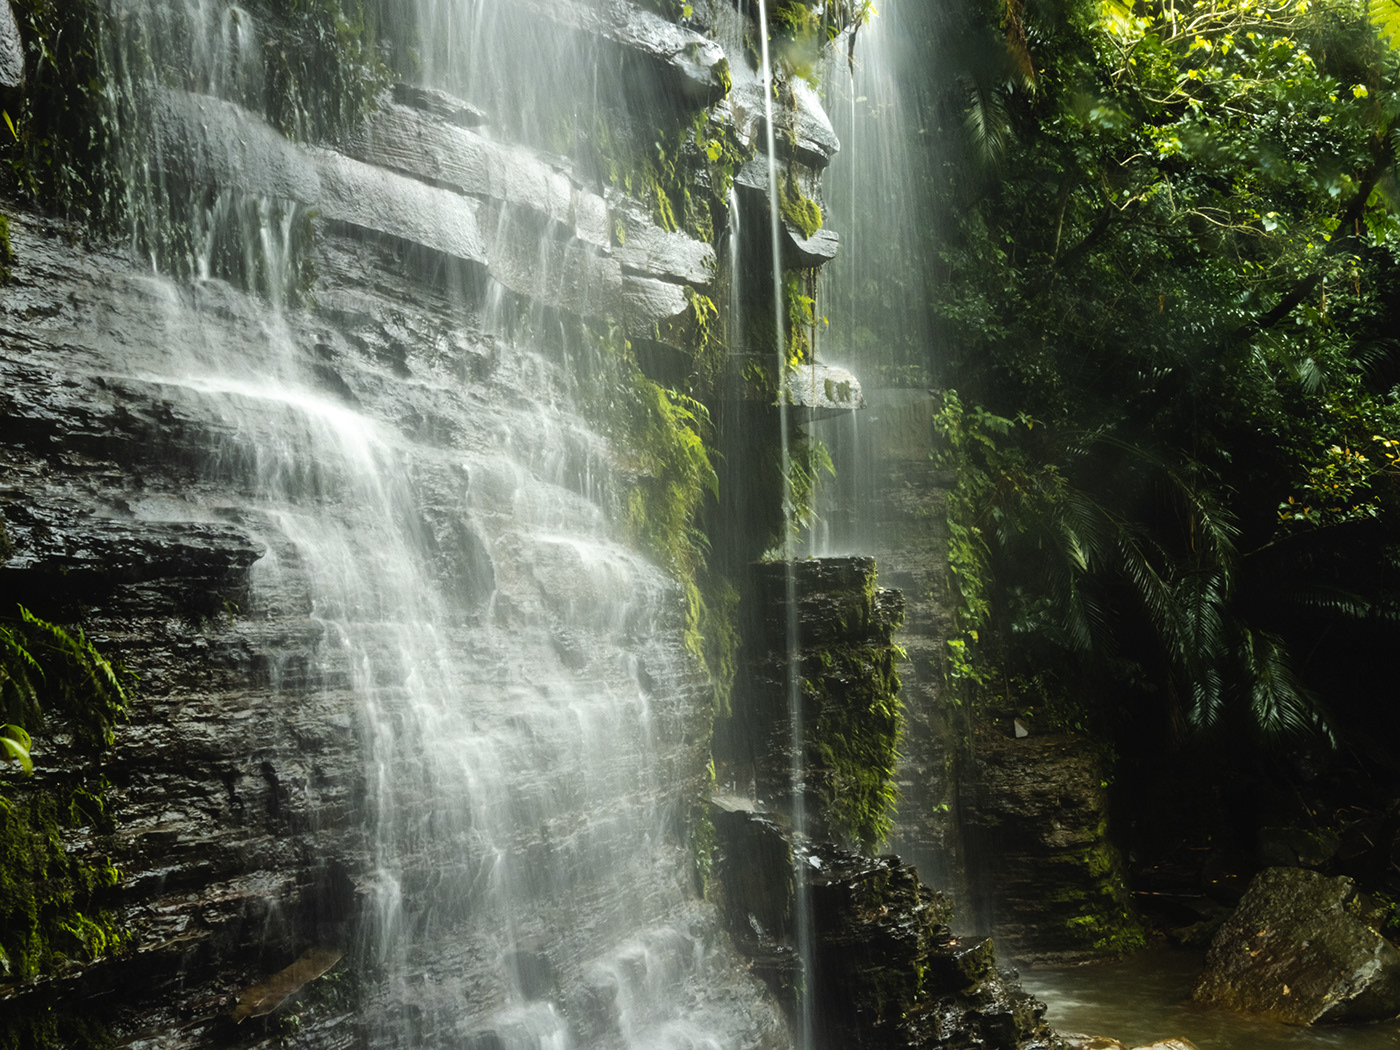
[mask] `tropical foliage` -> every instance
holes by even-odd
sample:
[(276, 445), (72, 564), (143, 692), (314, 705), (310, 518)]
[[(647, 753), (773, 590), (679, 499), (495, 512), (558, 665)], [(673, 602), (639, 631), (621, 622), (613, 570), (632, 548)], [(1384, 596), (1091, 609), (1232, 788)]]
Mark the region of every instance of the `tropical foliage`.
[(1031, 694), (1066, 720), (1119, 737), (1128, 728), (1157, 740), (1333, 737), (1356, 711), (1347, 694), (1362, 684), (1353, 647), (1394, 643), (1400, 423), (1400, 306), (1389, 293), (1400, 273), (1395, 167), (1400, 58), (1389, 36), (1400, 6), (1349, 0), (1023, 4), (1015, 0), (986, 15), (1005, 44), (994, 61), (966, 69), (958, 87), (975, 178), (948, 175), (946, 194), (958, 221), (944, 242), (937, 310), (949, 339), (937, 368), (948, 387), (940, 422), (959, 480), (950, 502), (952, 564), (960, 615), (947, 666), (972, 694)]

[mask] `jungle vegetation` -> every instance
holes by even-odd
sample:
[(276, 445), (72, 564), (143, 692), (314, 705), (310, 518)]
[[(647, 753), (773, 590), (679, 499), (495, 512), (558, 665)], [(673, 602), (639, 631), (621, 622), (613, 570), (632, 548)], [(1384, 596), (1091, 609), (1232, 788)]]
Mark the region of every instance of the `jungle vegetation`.
[(948, 674), (967, 701), (1035, 707), (1048, 721), (1094, 734), (1125, 770), (1151, 762), (1192, 760), (1218, 768), (1343, 754), (1355, 770), (1395, 773), (1383, 743), (1400, 727), (1386, 663), (1400, 640), (1400, 192), (1396, 169), (1400, 99), (1400, 6), (1393, 0), (973, 0), (953, 34), (959, 54), (937, 84), (945, 146), (929, 179), (943, 221), (931, 308), (940, 332), (930, 366), (942, 396), (939, 426), (958, 479), (950, 500), (950, 555), (958, 631), (948, 647)]

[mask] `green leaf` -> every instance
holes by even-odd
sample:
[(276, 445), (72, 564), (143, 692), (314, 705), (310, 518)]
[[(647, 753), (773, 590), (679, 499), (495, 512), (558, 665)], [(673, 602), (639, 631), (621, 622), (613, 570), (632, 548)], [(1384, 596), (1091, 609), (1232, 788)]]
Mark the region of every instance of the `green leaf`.
[(26, 775), (33, 775), (33, 765), (30, 753), (32, 746), (32, 741), (28, 733), (21, 727), (11, 724), (0, 725), (0, 751), (10, 760), (18, 762)]

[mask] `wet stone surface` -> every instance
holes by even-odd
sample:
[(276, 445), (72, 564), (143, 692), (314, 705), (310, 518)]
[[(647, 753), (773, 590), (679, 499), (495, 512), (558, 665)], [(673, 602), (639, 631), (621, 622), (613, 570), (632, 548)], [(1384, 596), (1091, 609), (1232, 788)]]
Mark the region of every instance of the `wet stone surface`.
[(1301, 868), (1269, 868), (1255, 877), (1235, 913), (1223, 924), (1212, 943), (1205, 970), (1195, 990), (1195, 999), (1296, 1024), (1324, 1024), (1386, 1020), (1400, 1015), (1400, 952), (1372, 927), (1367, 901), (1348, 877), (1329, 878)]

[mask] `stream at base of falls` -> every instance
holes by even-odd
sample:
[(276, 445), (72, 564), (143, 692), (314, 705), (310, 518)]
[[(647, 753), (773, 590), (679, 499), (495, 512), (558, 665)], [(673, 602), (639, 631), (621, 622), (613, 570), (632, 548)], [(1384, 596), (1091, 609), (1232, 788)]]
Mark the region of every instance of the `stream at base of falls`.
[(1022, 970), (1022, 983), (1028, 991), (1048, 1004), (1048, 1020), (1060, 1032), (1109, 1036), (1133, 1047), (1172, 1037), (1189, 1039), (1201, 1050), (1392, 1050), (1400, 1045), (1400, 1021), (1358, 1026), (1301, 1027), (1280, 1024), (1193, 1003), (1190, 993), (1204, 962), (1204, 953), (1178, 950), (1145, 951), (1125, 960), (1066, 967), (1044, 967)]

